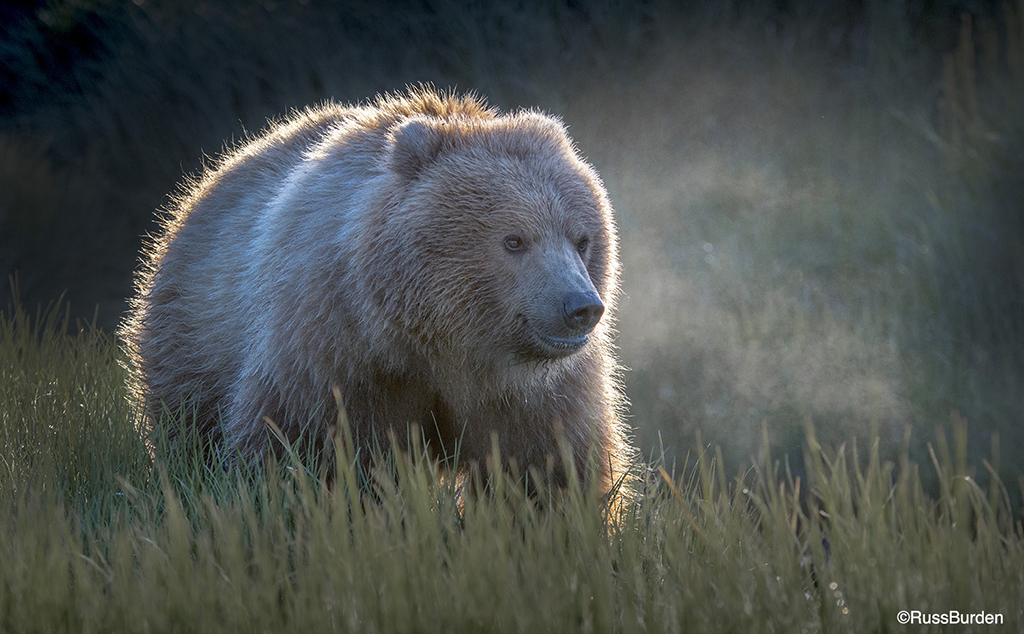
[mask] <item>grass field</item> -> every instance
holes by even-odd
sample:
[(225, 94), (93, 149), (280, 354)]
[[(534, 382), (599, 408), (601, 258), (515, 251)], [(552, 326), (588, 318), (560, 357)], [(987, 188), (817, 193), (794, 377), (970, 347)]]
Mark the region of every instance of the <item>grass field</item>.
[[(175, 1), (54, 0), (44, 7), (0, 11), (0, 274), (17, 271), (26, 305), (44, 304), (65, 289), (72, 304), (34, 316), (4, 308), (0, 331), (0, 631), (232, 630), (809, 631), (939, 631), (896, 622), (898, 610), (1002, 613), (1005, 631), (1021, 631), (1024, 423), (1024, 0), (1001, 4), (945, 2), (778, 2), (422, 3), (416, 7), (354, 1), (345, 12), (320, 3)], [(537, 512), (510, 483), (492, 497), (461, 500), (427, 464), (400, 464), (374, 486), (342, 480), (331, 492), (293, 463), (259, 475), (211, 472), (191, 453), (152, 463), (130, 427), (112, 327), (120, 315), (141, 239), (166, 195), (207, 156), (285, 111), (327, 98), (353, 103), (419, 81), (479, 92), (500, 108), (538, 107), (557, 115), (605, 181), (619, 220), (624, 278), (617, 337), (635, 442), (651, 464), (626, 515), (604, 524), (600, 501), (572, 492), (556, 511)], [(71, 325), (97, 307), (100, 330)]]
[[(514, 481), (502, 480), (484, 496), (462, 496), (430, 462), (405, 456), (365, 481), (358, 478), (349, 454), (338, 452), (338, 479), (330, 488), (298, 459), (249, 473), (205, 467), (199, 449), (175, 453), (153, 464), (128, 421), (115, 345), (102, 331), (68, 328), (59, 311), (32, 321), (22, 312), (0, 318), (0, 630), (10, 632), (214, 631), (265, 632), (318, 631), (716, 632), (939, 631), (897, 621), (898, 612), (989, 614), (1003, 619), (1003, 627), (969, 626), (959, 631), (1019, 631), (1024, 625), (1024, 532), (1003, 484), (993, 478), (984, 490), (967, 473), (965, 428), (958, 426), (951, 445), (941, 436), (929, 447), (930, 463), (918, 467), (905, 454), (895, 463), (879, 460), (878, 444), (823, 450), (807, 429), (807, 478), (793, 477), (787, 464), (764, 452), (749, 469), (731, 475), (718, 452), (699, 453), (693, 471), (672, 474), (656, 461), (640, 475), (638, 498), (610, 518), (602, 500), (577, 489), (527, 499)], [(922, 471), (936, 473), (940, 492), (934, 499), (921, 486)]]

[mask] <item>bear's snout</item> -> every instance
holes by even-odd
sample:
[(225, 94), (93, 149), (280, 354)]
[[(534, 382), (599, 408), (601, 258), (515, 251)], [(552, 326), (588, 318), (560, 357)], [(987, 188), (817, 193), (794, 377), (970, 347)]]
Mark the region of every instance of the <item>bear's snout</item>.
[(598, 323), (604, 312), (604, 306), (596, 292), (576, 292), (570, 293), (564, 297), (562, 305), (563, 319), (566, 326), (575, 333), (587, 333)]

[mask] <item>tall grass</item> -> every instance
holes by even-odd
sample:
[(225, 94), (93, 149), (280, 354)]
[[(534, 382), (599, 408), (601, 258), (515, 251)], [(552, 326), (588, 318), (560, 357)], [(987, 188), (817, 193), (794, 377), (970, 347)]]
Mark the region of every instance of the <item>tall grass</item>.
[[(315, 468), (294, 457), (253, 470), (205, 466), (185, 449), (153, 464), (128, 421), (113, 341), (93, 328), (70, 329), (59, 308), (31, 319), (22, 311), (0, 315), (0, 367), (5, 368), (0, 435), (0, 630), (11, 632), (208, 631), (398, 631), (626, 632), (921, 631), (921, 625), (899, 625), (899, 610), (999, 614), (1007, 631), (1024, 627), (1024, 528), (998, 478), (983, 491), (969, 475), (962, 427), (950, 446), (940, 434), (929, 464), (919, 467), (904, 453), (897, 464), (880, 459), (877, 443), (823, 451), (810, 427), (806, 432), (808, 477), (792, 476), (788, 459), (778, 460), (766, 448), (749, 469), (730, 476), (720, 456), (699, 451), (692, 470), (676, 474), (657, 461), (645, 470), (637, 497), (619, 514), (607, 515), (604, 500), (577, 487), (527, 496), (520, 482), (502, 478), (468, 496), (423, 456), (400, 456), (365, 481), (341, 434), (334, 482), (326, 483)], [(921, 485), (921, 470), (934, 470), (942, 487), (934, 498)]]
[(117, 363), (118, 353), (112, 337), (89, 324), (71, 324), (66, 304), (38, 311), (34, 319), (16, 302), (13, 312), (0, 315), (0, 402), (2, 458), (0, 462), (0, 487), (12, 494), (24, 495), (31, 490), (64, 497), (79, 503), (104, 504), (113, 474), (138, 471), (148, 461), (129, 425), (123, 373)]

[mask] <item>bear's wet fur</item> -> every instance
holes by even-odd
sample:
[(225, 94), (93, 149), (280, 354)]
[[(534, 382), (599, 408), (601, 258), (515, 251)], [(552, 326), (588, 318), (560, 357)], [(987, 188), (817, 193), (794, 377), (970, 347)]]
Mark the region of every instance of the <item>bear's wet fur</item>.
[(521, 473), (560, 462), (560, 442), (567, 442), (581, 474), (590, 451), (604, 492), (625, 472), (631, 457), (622, 416), (623, 399), (611, 337), (619, 274), (616, 230), (607, 194), (595, 170), (580, 157), (560, 120), (532, 110), (501, 114), (477, 98), (419, 89), (352, 107), (330, 103), (296, 113), (226, 153), (197, 180), (186, 183), (166, 213), (161, 232), (145, 250), (130, 314), (119, 331), (129, 357), (130, 391), (140, 411), (139, 429), (150, 434), (163, 409), (184, 408), (191, 425), (237, 455), (256, 460), (274, 449), (265, 419), (271, 419), (289, 440), (325, 438), (338, 412), (331, 389), (338, 387), (357, 445), (408, 443), (415, 428), (439, 457), (459, 445), (459, 470), (485, 464), (495, 434), (506, 465), (514, 460)]

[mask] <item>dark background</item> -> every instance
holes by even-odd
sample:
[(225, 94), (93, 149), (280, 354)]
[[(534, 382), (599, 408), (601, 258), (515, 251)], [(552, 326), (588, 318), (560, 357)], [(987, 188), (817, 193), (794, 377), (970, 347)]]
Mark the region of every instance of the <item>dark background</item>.
[(64, 296), (75, 315), (111, 331), (122, 316), (142, 238), (185, 174), (199, 174), (204, 159), (265, 126), (267, 119), (324, 99), (355, 103), (417, 83), (477, 92), (502, 109), (534, 106), (563, 117), (578, 145), (604, 177), (620, 221), (625, 275), (619, 338), (637, 443), (644, 450), (682, 460), (701, 429), (704, 444), (718, 443), (733, 466), (761, 448), (763, 424), (775, 449), (801, 461), (805, 424), (813, 423), (826, 444), (879, 435), (884, 458), (906, 446), (920, 459), (935, 427), (967, 419), (973, 457), (990, 456), (994, 436), (1001, 447), (1001, 470), (1015, 478), (1023, 460), (1024, 190), (1022, 2), (642, 2), (239, 2), (70, 0), (4, 3), (0, 13), (0, 307), (14, 297), (6, 279), (16, 272), (21, 302), (33, 309)]

